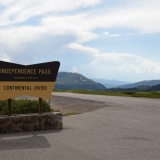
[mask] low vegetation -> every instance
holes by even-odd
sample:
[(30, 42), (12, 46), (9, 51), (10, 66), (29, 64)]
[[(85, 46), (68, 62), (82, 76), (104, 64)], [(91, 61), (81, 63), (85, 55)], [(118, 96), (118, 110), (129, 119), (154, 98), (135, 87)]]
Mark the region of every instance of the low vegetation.
[(83, 113), (75, 112), (69, 112), (61, 114), (64, 116), (69, 116), (74, 115), (81, 114)]
[(120, 96), (133, 97), (137, 97), (152, 98), (160, 98), (160, 92), (156, 91), (158, 92), (142, 92), (126, 91), (108, 91), (100, 90), (96, 91), (90, 90), (62, 90), (64, 91), (60, 90), (56, 90), (59, 92), (68, 92), (75, 93), (88, 94), (101, 95), (116, 96)]
[[(19, 100), (13, 99), (12, 102), (12, 114), (23, 114), (34, 113), (38, 113), (38, 109), (39, 103), (37, 100), (30, 100), (26, 99), (28, 100), (21, 99)], [(7, 100), (1, 100), (0, 103), (0, 115), (7, 115), (8, 113), (8, 104)], [(42, 104), (43, 112), (49, 112), (53, 110), (51, 109), (50, 108), (49, 103), (48, 103), (44, 100), (43, 99)]]

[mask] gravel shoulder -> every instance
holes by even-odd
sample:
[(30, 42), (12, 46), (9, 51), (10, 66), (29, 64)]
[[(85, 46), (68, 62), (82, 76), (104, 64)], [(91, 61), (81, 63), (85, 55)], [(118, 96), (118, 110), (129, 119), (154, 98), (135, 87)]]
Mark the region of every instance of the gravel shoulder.
[(77, 98), (73, 98), (57, 96), (52, 96), (50, 103), (52, 109), (57, 110), (58, 110), (64, 115), (80, 114), (82, 113), (89, 112), (99, 109), (107, 107), (107, 105), (103, 102), (98, 102), (90, 100), (82, 100)]

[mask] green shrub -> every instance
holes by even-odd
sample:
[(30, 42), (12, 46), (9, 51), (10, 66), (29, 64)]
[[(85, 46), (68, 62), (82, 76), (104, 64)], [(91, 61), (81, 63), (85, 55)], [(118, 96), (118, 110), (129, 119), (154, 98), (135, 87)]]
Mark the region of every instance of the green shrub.
[(128, 91), (124, 91), (120, 93), (128, 95), (133, 95), (137, 92)]
[[(30, 100), (26, 99), (28, 100), (23, 99), (17, 100), (13, 99), (12, 102), (12, 114), (21, 114), (34, 113), (38, 113), (38, 109), (39, 103), (37, 100)], [(0, 115), (8, 115), (8, 101), (6, 100), (1, 100), (0, 103)], [(48, 112), (53, 111), (50, 108), (49, 103), (47, 103), (44, 99), (42, 102), (42, 108), (43, 112)]]

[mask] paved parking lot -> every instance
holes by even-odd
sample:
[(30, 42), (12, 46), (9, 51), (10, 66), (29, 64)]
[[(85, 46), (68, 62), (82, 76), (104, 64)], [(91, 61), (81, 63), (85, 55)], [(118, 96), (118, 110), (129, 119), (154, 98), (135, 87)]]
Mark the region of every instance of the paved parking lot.
[(109, 105), (109, 106), (83, 114), (65, 117), (63, 120), (65, 129), (57, 131), (51, 131), (13, 134), (0, 135), (0, 160), (45, 160), (120, 160), (160, 160), (160, 99), (142, 99), (136, 98), (114, 97), (109, 97), (97, 96), (99, 97), (90, 96), (90, 98), (85, 95), (61, 95), (55, 95), (58, 96), (69, 96), (78, 98), (77, 96), (82, 96), (78, 99), (83, 99), (83, 96), (89, 100), (93, 99), (96, 101), (100, 101)]

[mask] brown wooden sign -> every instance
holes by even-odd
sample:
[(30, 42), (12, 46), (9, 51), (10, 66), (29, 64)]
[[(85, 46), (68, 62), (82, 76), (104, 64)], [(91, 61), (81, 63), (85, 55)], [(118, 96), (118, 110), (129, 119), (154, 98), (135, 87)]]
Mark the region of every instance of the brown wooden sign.
[(44, 63), (29, 65), (23, 65), (6, 62), (0, 61), (0, 100), (13, 98), (22, 95), (28, 95), (46, 99), (49, 99), (54, 86), (54, 83), (56, 79), (58, 72), (60, 64), (58, 61), (56, 61)]

